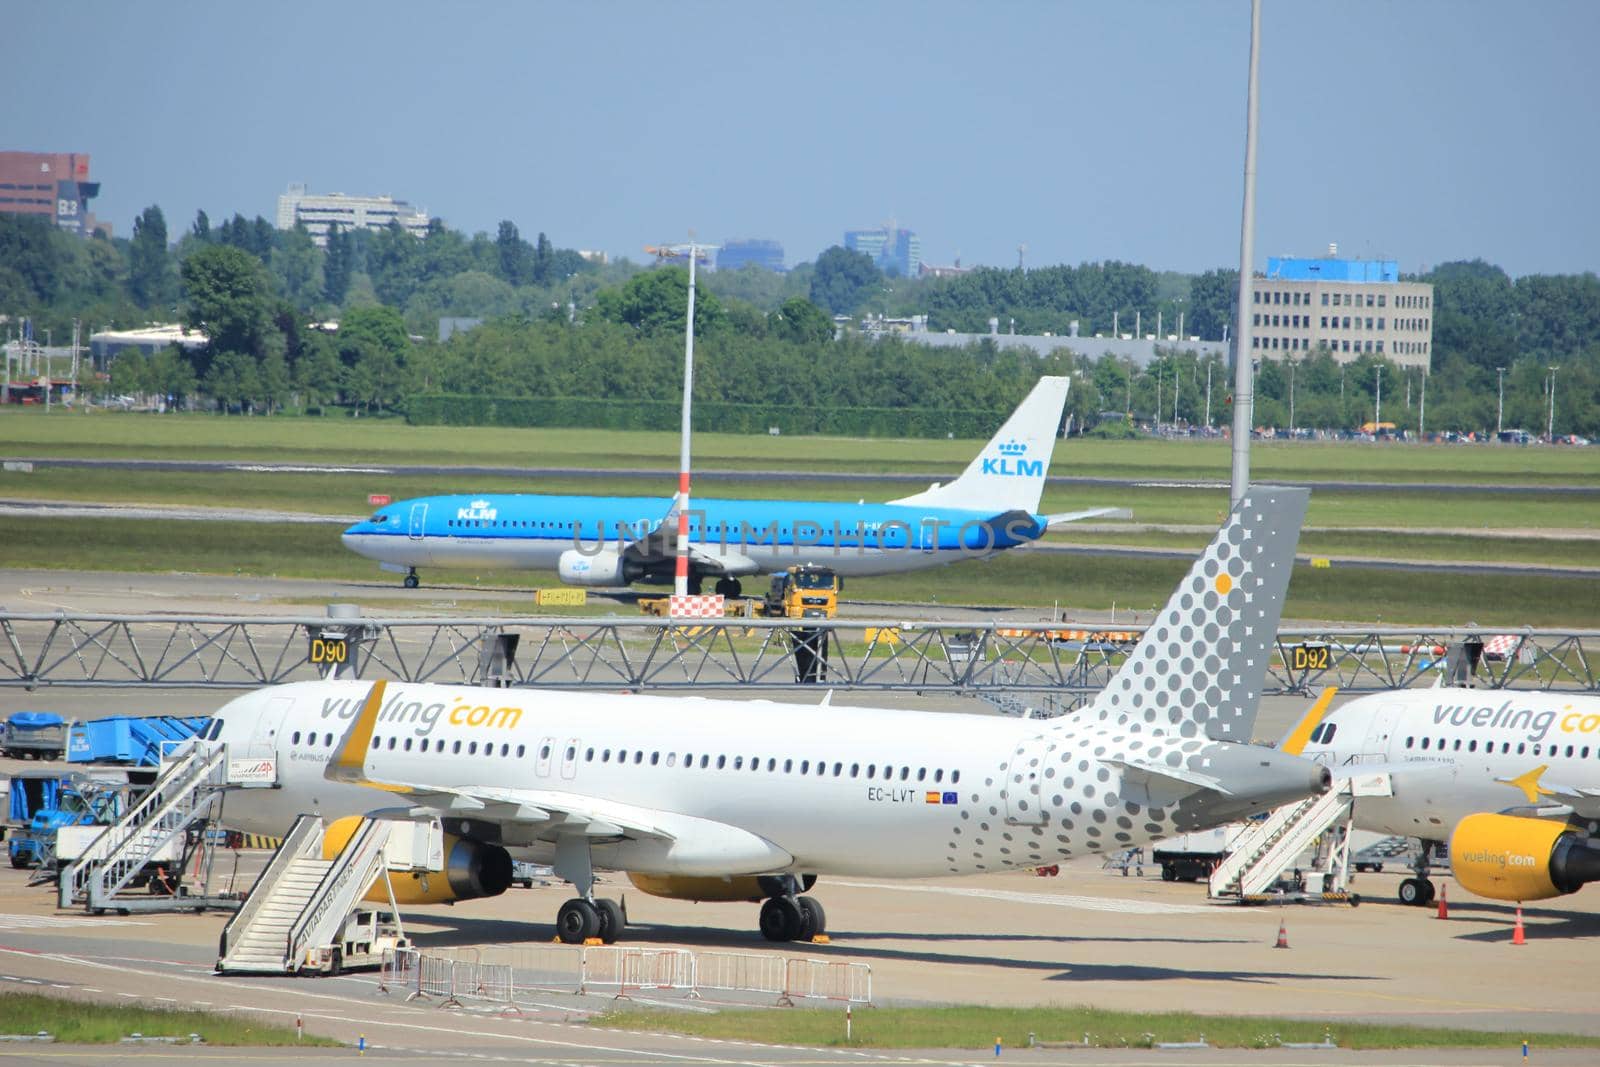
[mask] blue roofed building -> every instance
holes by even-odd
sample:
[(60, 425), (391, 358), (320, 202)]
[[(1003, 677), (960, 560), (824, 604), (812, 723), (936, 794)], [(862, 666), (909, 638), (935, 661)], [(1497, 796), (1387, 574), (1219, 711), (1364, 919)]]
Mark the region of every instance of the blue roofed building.
[(1433, 285), (1401, 279), (1397, 261), (1381, 259), (1345, 259), (1337, 257), (1337, 246), (1330, 246), (1327, 257), (1269, 257), (1266, 272), (1253, 280), (1251, 351), (1260, 358), (1300, 359), (1323, 347), (1340, 362), (1351, 362), (1363, 354), (1382, 355), (1397, 365), (1429, 368), (1433, 319)]

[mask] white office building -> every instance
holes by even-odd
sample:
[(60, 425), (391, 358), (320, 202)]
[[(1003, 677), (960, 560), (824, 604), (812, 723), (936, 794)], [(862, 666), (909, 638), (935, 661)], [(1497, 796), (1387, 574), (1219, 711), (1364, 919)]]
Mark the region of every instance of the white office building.
[(347, 195), (342, 193), (310, 194), (304, 184), (291, 184), (287, 192), (278, 198), (276, 225), (279, 229), (291, 229), (298, 223), (304, 225), (318, 247), (325, 247), (330, 224), (336, 224), (343, 230), (358, 228), (381, 231), (394, 221), (418, 238), (426, 235), (430, 219), (428, 214), (388, 195), (372, 197)]

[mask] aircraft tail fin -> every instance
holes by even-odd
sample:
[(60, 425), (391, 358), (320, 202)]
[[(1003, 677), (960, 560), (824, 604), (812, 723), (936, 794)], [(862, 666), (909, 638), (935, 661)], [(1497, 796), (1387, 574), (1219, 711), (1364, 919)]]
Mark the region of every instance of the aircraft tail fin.
[(1163, 731), (1249, 743), (1280, 619), (1310, 491), (1305, 489), (1251, 485), (1105, 689), (1078, 716), (1098, 713), (1101, 720), (1124, 719)]
[(888, 502), (892, 504), (1001, 512), (1015, 510), (1037, 513), (1071, 382), (1066, 375), (1042, 377), (1029, 394), (957, 479), (945, 485), (936, 483), (920, 493)]

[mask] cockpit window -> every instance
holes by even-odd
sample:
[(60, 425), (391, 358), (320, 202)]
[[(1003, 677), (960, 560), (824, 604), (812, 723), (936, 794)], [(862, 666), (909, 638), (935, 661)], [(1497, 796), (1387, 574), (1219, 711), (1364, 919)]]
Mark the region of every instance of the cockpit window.
[(382, 524), (387, 522), (389, 516), (383, 512), (378, 512), (373, 514), (368, 521), (372, 524)]

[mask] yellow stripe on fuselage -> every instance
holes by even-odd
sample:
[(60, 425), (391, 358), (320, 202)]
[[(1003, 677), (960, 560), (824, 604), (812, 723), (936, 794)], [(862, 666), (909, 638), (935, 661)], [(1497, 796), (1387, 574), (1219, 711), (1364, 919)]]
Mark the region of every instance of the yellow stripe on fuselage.
[(375, 682), (363, 706), (351, 726), (337, 754), (327, 765), (324, 777), (340, 781), (357, 782), (365, 780), (364, 767), (367, 752), (371, 745), (387, 682), (381, 679)]
[(1294, 755), (1300, 755), (1313, 732), (1324, 716), (1333, 698), (1338, 691), (1337, 687), (1327, 687), (1307, 713), (1286, 737), (1280, 747), (1283, 752)]

